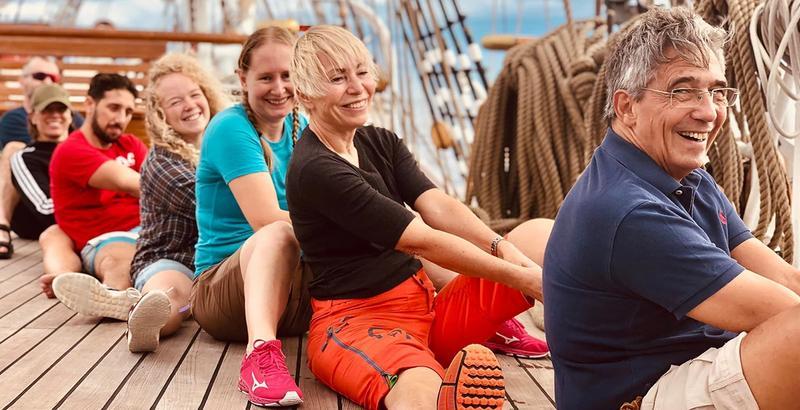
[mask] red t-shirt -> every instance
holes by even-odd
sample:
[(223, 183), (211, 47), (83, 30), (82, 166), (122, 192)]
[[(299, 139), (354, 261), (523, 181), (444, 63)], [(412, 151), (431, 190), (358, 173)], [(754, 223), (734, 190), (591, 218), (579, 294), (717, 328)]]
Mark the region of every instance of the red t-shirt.
[(114, 231), (127, 231), (139, 225), (139, 199), (123, 192), (98, 189), (88, 186), (88, 180), (105, 161), (114, 160), (138, 172), (147, 152), (145, 144), (131, 134), (124, 134), (107, 149), (100, 149), (91, 145), (80, 130), (76, 130), (56, 148), (50, 163), (51, 189), (56, 222), (75, 243), (76, 250), (82, 249), (88, 240), (102, 234)]

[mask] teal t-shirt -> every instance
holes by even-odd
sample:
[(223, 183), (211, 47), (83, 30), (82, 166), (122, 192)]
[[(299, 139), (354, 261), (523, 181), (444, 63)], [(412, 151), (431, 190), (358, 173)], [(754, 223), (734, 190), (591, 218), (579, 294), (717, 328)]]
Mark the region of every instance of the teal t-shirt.
[[(196, 276), (235, 252), (254, 232), (245, 217), (228, 185), (233, 179), (259, 172), (269, 172), (257, 131), (250, 122), (243, 107), (237, 104), (215, 115), (210, 122), (204, 135), (196, 176), (196, 194), (197, 202), (196, 213), (199, 235), (195, 253)], [(285, 177), (293, 147), (291, 135), (292, 131), (292, 114), (285, 118), (282, 136), (278, 142), (267, 141), (272, 151), (272, 170), (269, 174), (276, 191), (280, 208), (287, 211), (285, 192)], [(308, 123), (306, 118), (300, 114), (299, 136)]]

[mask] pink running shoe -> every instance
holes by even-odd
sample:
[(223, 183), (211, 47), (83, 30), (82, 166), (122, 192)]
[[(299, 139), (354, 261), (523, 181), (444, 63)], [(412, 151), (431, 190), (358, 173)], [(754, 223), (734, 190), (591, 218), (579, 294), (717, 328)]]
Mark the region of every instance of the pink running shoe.
[(547, 356), (550, 351), (546, 342), (528, 334), (523, 325), (515, 319), (510, 319), (502, 324), (493, 337), (483, 344), (492, 350), (503, 354), (525, 358), (541, 358)]
[(289, 373), (281, 347), (281, 342), (277, 340), (268, 341), (258, 340), (254, 344), (255, 348), (249, 355), (245, 355), (242, 362), (239, 383), (239, 390), (247, 394), (250, 402), (259, 406), (269, 407), (290, 406), (303, 403), (302, 393)]

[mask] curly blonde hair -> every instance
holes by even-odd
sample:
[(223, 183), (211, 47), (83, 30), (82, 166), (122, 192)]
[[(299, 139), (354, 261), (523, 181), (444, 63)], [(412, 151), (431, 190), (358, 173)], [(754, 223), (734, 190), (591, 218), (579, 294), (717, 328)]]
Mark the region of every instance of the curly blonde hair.
[(167, 75), (175, 73), (182, 74), (196, 83), (200, 88), (208, 102), (211, 117), (223, 110), (230, 104), (229, 98), (223, 93), (221, 83), (206, 70), (200, 64), (193, 56), (182, 53), (168, 53), (163, 56), (153, 63), (148, 73), (148, 83), (145, 94), (146, 113), (145, 118), (146, 130), (153, 145), (158, 146), (178, 155), (196, 167), (199, 156), (199, 149), (195, 145), (184, 140), (166, 121), (166, 117), (155, 89), (160, 79)]

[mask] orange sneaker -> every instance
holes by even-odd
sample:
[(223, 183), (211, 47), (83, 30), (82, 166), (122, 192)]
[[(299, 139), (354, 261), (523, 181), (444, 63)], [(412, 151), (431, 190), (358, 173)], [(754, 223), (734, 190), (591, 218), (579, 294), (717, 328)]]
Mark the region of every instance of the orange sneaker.
[(453, 359), (446, 371), (445, 376), (439, 391), (437, 410), (487, 410), (502, 409), (504, 402), (505, 391), (502, 370), (494, 354), (490, 349), (478, 344), (471, 344), (460, 350)]

